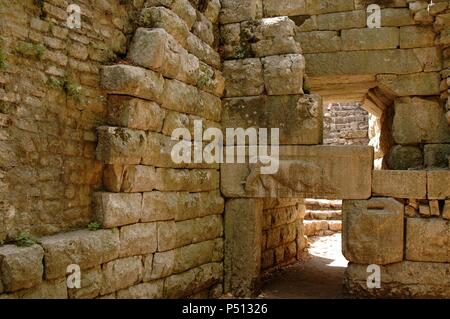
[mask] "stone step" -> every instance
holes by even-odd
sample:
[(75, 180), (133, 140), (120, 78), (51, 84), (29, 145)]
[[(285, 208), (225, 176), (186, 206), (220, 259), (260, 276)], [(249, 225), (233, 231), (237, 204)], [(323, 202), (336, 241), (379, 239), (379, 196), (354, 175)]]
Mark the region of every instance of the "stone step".
[(306, 199), (305, 201), (306, 209), (309, 210), (316, 210), (314, 211), (322, 210), (326, 210), (324, 211), (331, 210), (341, 210), (342, 208), (342, 200), (335, 200), (315, 199)]
[(325, 236), (332, 235), (337, 232), (341, 232), (342, 228), (342, 222), (340, 221), (315, 220), (314, 220), (306, 220), (304, 221), (305, 231), (305, 235), (308, 236)]
[(305, 213), (305, 219), (310, 220), (342, 220), (342, 211), (340, 210), (311, 210), (307, 209)]

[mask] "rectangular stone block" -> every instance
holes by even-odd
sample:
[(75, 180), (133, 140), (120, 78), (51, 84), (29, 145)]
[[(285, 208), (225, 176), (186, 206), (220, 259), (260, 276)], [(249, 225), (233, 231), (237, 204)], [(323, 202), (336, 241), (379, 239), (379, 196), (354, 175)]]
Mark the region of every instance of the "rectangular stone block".
[(372, 174), (372, 191), (373, 195), (395, 197), (395, 198), (416, 199), (425, 199), (427, 195), (427, 173), (424, 171), (410, 171), (388, 170), (374, 170)]
[(263, 73), (266, 91), (268, 95), (278, 95), (299, 94), (303, 94), (303, 81), (305, 69), (305, 61), (303, 56), (299, 54), (289, 54), (291, 55), (273, 56), (262, 58), (263, 69)]
[(203, 217), (210, 215), (222, 214), (224, 207), (224, 200), (221, 196), (219, 191), (214, 191), (210, 192), (193, 193), (179, 192), (152, 192), (143, 194), (143, 205), (142, 221), (146, 222), (170, 220), (174, 219), (179, 221)]
[(221, 11), (219, 16), (219, 20), (221, 24), (225, 24), (239, 22), (249, 20), (254, 20), (257, 16), (259, 7), (262, 9), (261, 0), (225, 0), (221, 2)]
[(161, 131), (165, 116), (166, 111), (157, 104), (153, 102), (147, 101), (126, 96), (110, 95), (108, 97), (108, 110), (107, 121), (108, 125), (123, 127), (147, 131), (148, 130), (157, 132)]
[(140, 220), (142, 209), (142, 194), (107, 193), (103, 192), (94, 193), (94, 212), (95, 220), (102, 224), (102, 228), (111, 228), (136, 223)]
[(295, 39), (299, 42), (304, 53), (313, 53), (330, 52), (334, 52), (341, 51), (342, 47), (341, 37), (339, 37), (337, 31), (314, 31), (310, 32), (299, 32), (295, 35)]
[[(365, 10), (356, 10), (358, 11), (340, 12), (336, 13), (322, 14), (317, 16), (317, 25), (319, 30), (340, 30), (356, 28), (363, 28), (367, 26), (366, 18), (366, 14)], [(323, 2), (321, 1), (315, 1), (318, 2)]]
[(119, 233), (111, 230), (100, 230), (96, 231), (80, 230), (47, 237), (41, 238), (41, 244), (44, 250), (45, 278), (52, 279), (66, 276), (67, 266), (74, 264), (78, 264), (83, 269), (88, 269), (115, 259), (119, 258)]
[(415, 97), (413, 98), (399, 98), (395, 100), (395, 114), (393, 122), (393, 136), (396, 143), (401, 144), (441, 143), (450, 142), (450, 129), (444, 117), (445, 111), (438, 101), (424, 98)]
[(19, 247), (12, 245), (7, 245), (0, 247), (0, 292), (14, 292), (23, 289), (31, 288), (41, 284), (43, 275), (43, 250), (41, 246), (35, 245), (28, 247)]
[(97, 129), (98, 133), (98, 143), (96, 151), (96, 158), (106, 164), (140, 164), (146, 145), (146, 133), (143, 131), (117, 127), (100, 127)]
[(399, 29), (394, 27), (385, 27), (372, 29), (367, 28), (361, 29), (356, 29), (342, 30), (341, 34), (342, 44), (342, 49), (346, 51), (359, 50), (371, 50), (394, 49), (398, 48), (399, 42)]
[(323, 119), (322, 99), (317, 95), (306, 95), (302, 96), (294, 95), (286, 96), (268, 96), (237, 98), (224, 99), (222, 125), (226, 128), (268, 128), (268, 141), (271, 141), (271, 128), (278, 128), (279, 132), (280, 144), (297, 145), (313, 145), (322, 143)]
[(448, 158), (450, 155), (450, 144), (428, 144), (424, 146), (424, 163), (427, 168), (446, 168), (449, 166), (449, 162)]
[(176, 169), (156, 168), (157, 181), (156, 190), (169, 192), (173, 191), (177, 191), (181, 192), (185, 191), (192, 192), (203, 192), (215, 190), (219, 188), (219, 183), (220, 175), (218, 170), (186, 170)]
[(450, 170), (437, 170), (435, 171), (427, 171), (428, 177), (427, 175), (428, 183), (428, 199), (446, 199), (450, 198)]
[(155, 252), (157, 249), (157, 227), (156, 223), (141, 223), (128, 226), (125, 226), (120, 229), (120, 257), (127, 257), (132, 256), (149, 254)]
[[(169, 111), (164, 121), (164, 125), (162, 129), (162, 133), (167, 136), (171, 136), (176, 129), (185, 128), (189, 130), (191, 137), (191, 141), (195, 135), (195, 125), (196, 121), (201, 121), (201, 125), (204, 131), (208, 130), (210, 128), (214, 128), (221, 129), (220, 123), (212, 122), (214, 121), (209, 121), (197, 116), (184, 114), (182, 113)], [(205, 141), (204, 135), (201, 139)]]
[(306, 0), (263, 0), (264, 10), (264, 17), (281, 16), (293, 16), (302, 15), (307, 13), (306, 8)]
[(315, 14), (321, 14), (333, 12), (350, 11), (354, 10), (354, 5), (353, 1), (345, 0), (322, 0), (318, 1), (312, 0), (306, 0), (307, 13), (312, 15)]
[(348, 261), (362, 264), (374, 264), (383, 265), (403, 261), (404, 205), (393, 198), (373, 198), (365, 201), (343, 201), (343, 236), (342, 241), (343, 253)]
[(252, 58), (250, 59), (246, 59), (229, 61), (225, 61), (223, 67), (223, 75), (225, 78), (225, 97), (256, 96), (262, 95), (264, 91), (264, 83), (263, 68), (260, 59)]
[(424, 95), (439, 95), (440, 77), (439, 73), (428, 72), (426, 73), (418, 73), (403, 75), (383, 74), (376, 77), (377, 81), (382, 89), (386, 90), (397, 96)]
[(110, 94), (127, 95), (154, 101), (160, 103), (164, 87), (164, 79), (161, 74), (143, 68), (127, 65), (115, 65), (111, 66), (104, 66), (101, 70), (100, 76), (101, 76), (101, 87)]
[(424, 26), (405, 26), (400, 28), (400, 47), (404, 48), (433, 47), (435, 42), (436, 33), (434, 32), (432, 27)]
[(450, 239), (450, 231), (449, 222), (439, 218), (433, 218), (429, 219), (421, 218), (407, 218), (406, 239), (406, 259), (411, 261), (450, 262), (450, 251), (449, 247)]
[(157, 280), (152, 282), (139, 284), (117, 292), (117, 298), (120, 299), (162, 299), (164, 291), (164, 280)]
[(105, 264), (102, 267), (102, 272), (104, 280), (101, 289), (101, 294), (104, 295), (115, 292), (119, 290), (127, 288), (136, 284), (142, 281), (143, 275), (143, 270), (142, 257), (140, 256), (127, 258), (118, 259)]
[[(283, 197), (341, 199), (368, 199), (371, 195), (371, 178), (373, 163), (373, 151), (372, 147), (350, 146), (281, 146), (279, 153), (279, 169), (275, 174), (269, 175), (260, 174), (260, 168), (266, 166), (261, 164), (221, 164), (221, 190), (225, 197)], [(248, 159), (243, 158), (244, 162), (249, 163)]]

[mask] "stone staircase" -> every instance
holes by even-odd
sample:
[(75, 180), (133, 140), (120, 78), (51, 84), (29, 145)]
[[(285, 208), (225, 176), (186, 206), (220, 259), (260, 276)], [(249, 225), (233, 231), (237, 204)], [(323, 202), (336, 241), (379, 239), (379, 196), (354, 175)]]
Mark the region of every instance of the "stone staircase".
[(327, 236), (332, 235), (342, 230), (342, 200), (329, 200), (305, 199), (306, 210), (304, 223), (305, 227), (305, 234), (308, 236)]

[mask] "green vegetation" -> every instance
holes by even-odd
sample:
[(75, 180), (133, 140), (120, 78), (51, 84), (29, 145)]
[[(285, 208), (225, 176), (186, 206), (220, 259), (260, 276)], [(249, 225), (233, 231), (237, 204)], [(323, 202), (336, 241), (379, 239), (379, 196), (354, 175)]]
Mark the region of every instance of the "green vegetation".
[(16, 53), (26, 57), (32, 57), (37, 58), (41, 61), (45, 52), (45, 47), (40, 44), (36, 44), (24, 42), (21, 42), (15, 49)]
[(29, 247), (35, 244), (36, 243), (36, 239), (33, 238), (33, 237), (26, 233), (21, 233), (19, 236), (14, 239), (14, 242), (17, 246), (22, 247)]
[(88, 224), (88, 229), (91, 231), (96, 231), (100, 229), (101, 228), (101, 224), (97, 222), (92, 222)]
[(82, 103), (84, 99), (84, 95), (82, 87), (74, 83), (68, 79), (68, 76), (63, 79), (49, 78), (47, 82), (47, 84), (50, 88), (58, 90), (63, 90), (68, 96), (69, 97), (73, 99), (78, 103)]

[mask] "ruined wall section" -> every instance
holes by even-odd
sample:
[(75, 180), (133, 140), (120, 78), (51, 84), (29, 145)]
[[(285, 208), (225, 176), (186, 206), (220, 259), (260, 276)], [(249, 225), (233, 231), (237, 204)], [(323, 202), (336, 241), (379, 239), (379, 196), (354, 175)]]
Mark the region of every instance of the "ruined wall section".
[(85, 226), (90, 222), (92, 216), (91, 201), (93, 190), (101, 187), (102, 163), (95, 159), (96, 127), (104, 122), (106, 111), (105, 96), (99, 85), (99, 72), (102, 65), (118, 58), (126, 52), (127, 35), (130, 31), (129, 20), (136, 8), (131, 5), (121, 5), (119, 0), (109, 1), (73, 1), (81, 7), (81, 29), (68, 29), (67, 24), (69, 2), (64, 0), (32, 1), (34, 0), (10, 1), (0, 1), (0, 77), (1, 183), (0, 242), (13, 240), (23, 233), (36, 236), (48, 235)]
[(265, 199), (263, 209), (262, 233), (261, 272), (267, 272), (291, 264), (301, 259), (303, 251), (305, 250), (307, 244), (305, 236), (305, 231), (303, 223), (305, 212), (304, 200), (298, 199)]
[[(0, 269), (10, 269), (0, 273), (0, 293), (2, 298), (145, 298), (216, 297), (222, 294), (223, 262), (223, 228), (222, 215), (224, 203), (219, 190), (219, 172), (217, 164), (176, 164), (171, 157), (171, 151), (176, 141), (170, 140), (174, 128), (187, 128), (192, 134), (194, 120), (202, 120), (204, 127), (220, 127), (221, 109), (221, 96), (224, 88), (220, 57), (215, 48), (217, 39), (214, 35), (220, 7), (218, 0), (199, 3), (182, 0), (169, 1), (141, 1), (133, 23), (138, 28), (130, 34), (130, 44), (124, 43), (120, 57), (112, 63), (101, 61), (91, 76), (98, 91), (100, 86), (104, 93), (100, 120), (93, 124), (92, 136), (91, 159), (99, 166), (98, 170), (77, 168), (71, 176), (77, 178), (95, 172), (96, 191), (84, 200), (92, 209), (80, 227), (90, 222), (89, 229), (66, 232), (38, 238), (36, 244), (24, 247), (10, 245), (0, 246)], [(82, 277), (81, 289), (68, 289), (66, 284), (67, 266), (72, 264), (79, 265)], [(60, 191), (59, 185), (54, 185), (51, 191)]]

